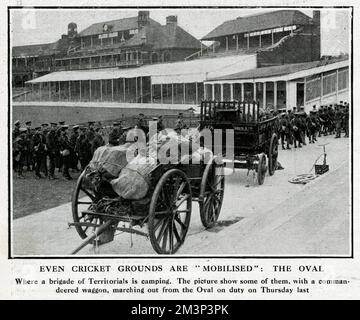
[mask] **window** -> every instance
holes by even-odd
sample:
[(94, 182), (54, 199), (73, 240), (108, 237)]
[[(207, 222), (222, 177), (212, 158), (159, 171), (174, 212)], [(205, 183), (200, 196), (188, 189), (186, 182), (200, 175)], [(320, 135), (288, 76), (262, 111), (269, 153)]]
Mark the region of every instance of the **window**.
[(332, 93), (336, 91), (336, 73), (332, 73), (334, 74), (327, 75), (323, 77), (323, 95), (326, 95)]
[(342, 70), (344, 71), (339, 71), (338, 76), (338, 91), (343, 90), (349, 87), (349, 71), (347, 70)]
[(321, 79), (319, 78), (311, 80), (307, 82), (306, 83), (306, 101), (309, 101), (317, 98), (320, 97), (321, 93)]

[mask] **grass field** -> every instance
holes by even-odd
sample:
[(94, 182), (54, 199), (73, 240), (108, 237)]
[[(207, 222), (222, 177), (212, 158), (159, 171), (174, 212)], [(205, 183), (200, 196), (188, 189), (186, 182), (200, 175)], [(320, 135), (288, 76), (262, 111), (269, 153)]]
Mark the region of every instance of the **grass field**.
[(22, 217), (51, 208), (58, 206), (71, 201), (71, 196), (79, 173), (71, 173), (73, 180), (69, 181), (63, 178), (61, 173), (56, 172), (58, 179), (54, 180), (50, 180), (46, 178), (36, 179), (34, 172), (24, 172), (25, 179), (21, 179), (17, 178), (16, 174), (13, 174), (13, 197), (12, 201), (13, 209), (13, 217), (14, 219)]

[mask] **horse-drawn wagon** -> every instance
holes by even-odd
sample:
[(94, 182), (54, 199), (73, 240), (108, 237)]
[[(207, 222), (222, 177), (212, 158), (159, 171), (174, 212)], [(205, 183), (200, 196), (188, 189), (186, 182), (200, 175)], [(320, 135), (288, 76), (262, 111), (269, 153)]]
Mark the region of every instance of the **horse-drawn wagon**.
[[(161, 254), (174, 254), (184, 242), (190, 223), (193, 202), (198, 202), (202, 224), (207, 228), (213, 227), (219, 216), (223, 200), (225, 181), (222, 173), (223, 163), (209, 152), (197, 163), (181, 163), (157, 164), (149, 175), (149, 188), (145, 196), (140, 199), (125, 199), (117, 194), (111, 186), (111, 181), (105, 178), (101, 165), (95, 170), (85, 169), (78, 179), (72, 198), (72, 208), (73, 222), (68, 224), (75, 227), (79, 235), (84, 241), (72, 254), (76, 253), (89, 243), (100, 244), (112, 241), (116, 231), (130, 233), (148, 237), (154, 250)], [(98, 183), (87, 183), (89, 177)]]
[(200, 122), (200, 130), (207, 128), (214, 132), (218, 130), (222, 131), (222, 145), (217, 148), (216, 142), (212, 142), (213, 151), (218, 150), (225, 156), (229, 142), (226, 141), (226, 137), (225, 130), (229, 129), (234, 131), (233, 159), (235, 168), (247, 169), (257, 173), (257, 180), (259, 185), (263, 184), (266, 172), (268, 169), (269, 175), (273, 175), (277, 166), (278, 148), (278, 141), (277, 132), (278, 118), (270, 113), (268, 114), (260, 110), (258, 102), (247, 102), (229, 101), (225, 102), (211, 101), (203, 101), (201, 105)]

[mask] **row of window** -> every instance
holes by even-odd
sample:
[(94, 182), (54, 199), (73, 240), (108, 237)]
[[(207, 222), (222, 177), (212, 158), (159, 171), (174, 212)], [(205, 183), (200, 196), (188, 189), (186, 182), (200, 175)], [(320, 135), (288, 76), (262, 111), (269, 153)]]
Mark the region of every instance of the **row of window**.
[(138, 33), (138, 29), (132, 29), (130, 30), (126, 30), (122, 32), (112, 32), (108, 33), (100, 34), (97, 36), (92, 36), (84, 37), (80, 38), (81, 49), (82, 48), (96, 46), (103, 46), (115, 44), (123, 42), (128, 40)]
[[(349, 87), (349, 70), (343, 70), (338, 72), (338, 77), (336, 73), (330, 74), (323, 77), (323, 96), (336, 92), (336, 90), (340, 91), (345, 89)], [(316, 78), (311, 80), (306, 83), (306, 101), (309, 101), (321, 97), (321, 78)]]
[(262, 35), (274, 33), (284, 32), (289, 31), (295, 30), (297, 28), (296, 25), (292, 25), (294, 26), (281, 27), (272, 29), (270, 29), (259, 31), (253, 32), (244, 34), (245, 39), (246, 38), (250, 36), (250, 37)]

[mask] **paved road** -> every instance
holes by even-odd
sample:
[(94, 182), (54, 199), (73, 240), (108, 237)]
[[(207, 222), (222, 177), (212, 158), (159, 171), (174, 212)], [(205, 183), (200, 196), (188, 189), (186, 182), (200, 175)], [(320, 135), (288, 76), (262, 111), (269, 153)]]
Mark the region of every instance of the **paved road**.
[[(273, 177), (267, 176), (263, 185), (258, 187), (251, 179), (249, 188), (245, 170), (238, 170), (232, 175), (226, 178), (225, 195), (219, 225), (208, 231), (203, 228), (200, 221), (197, 203), (193, 204), (191, 224), (186, 241), (178, 253), (184, 255), (240, 255), (244, 256), (277, 255), (348, 255), (350, 250), (349, 241), (350, 228), (349, 179), (349, 139), (335, 139), (331, 136), (318, 139), (317, 145), (308, 145), (301, 149), (293, 149), (289, 151), (280, 151), (279, 159), (285, 170), (277, 171)], [(70, 203), (13, 221), (13, 254), (18, 255), (68, 255), (81, 241), (75, 230), (67, 228), (67, 222), (71, 221)], [(104, 255), (154, 255), (150, 242), (143, 237), (126, 234), (118, 234), (113, 242), (102, 246), (95, 251), (91, 245), (80, 251), (81, 255), (99, 254)], [(318, 144), (330, 142), (327, 147), (328, 161), (331, 171), (306, 185), (289, 184), (288, 180), (296, 175), (309, 172), (316, 158), (322, 153), (322, 149)]]

